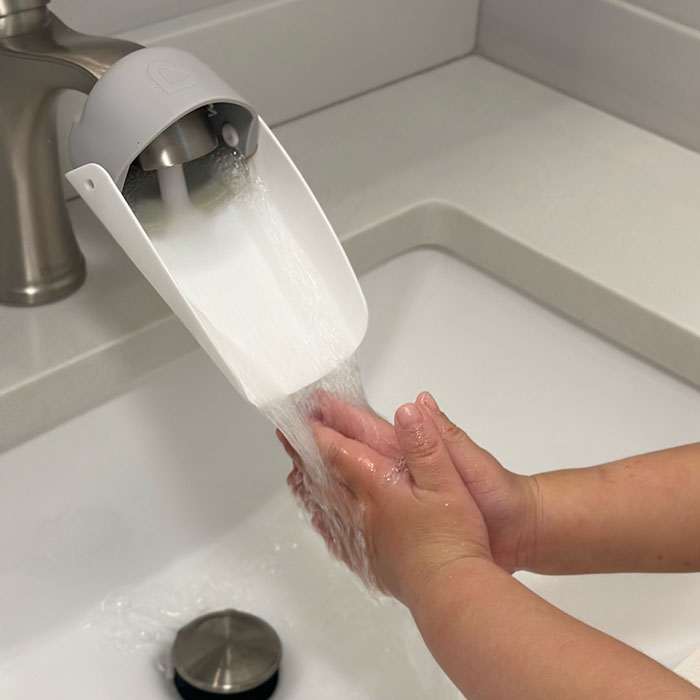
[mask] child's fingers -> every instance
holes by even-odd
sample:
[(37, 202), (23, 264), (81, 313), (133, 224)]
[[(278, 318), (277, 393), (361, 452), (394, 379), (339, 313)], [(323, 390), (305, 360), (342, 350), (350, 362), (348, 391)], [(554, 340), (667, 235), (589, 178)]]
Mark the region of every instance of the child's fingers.
[(287, 477), (287, 483), (289, 487), (293, 489), (297, 488), (303, 481), (303, 476), (299, 468), (294, 464), (292, 469)]
[(500, 463), (489, 453), (477, 444), (460, 428), (451, 421), (439, 408), (435, 400), (429, 392), (422, 392), (419, 396), (417, 401), (423, 409), (427, 409), (433, 419), (444, 442), (456, 466), (461, 469), (466, 480), (478, 479), (481, 471), (477, 466), (486, 466), (492, 469), (502, 470)]
[(324, 391), (319, 391), (317, 395), (323, 424), (350, 438), (366, 444), (379, 453), (386, 456), (395, 457), (400, 453), (392, 425), (367, 407), (358, 406), (334, 396)]
[(404, 404), (395, 413), (395, 431), (409, 471), (416, 485), (420, 488), (432, 491), (449, 490), (454, 484), (457, 476), (449, 453), (433, 421), (427, 412), (423, 412), (414, 404)]
[(325, 465), (336, 478), (348, 487), (353, 494), (358, 497), (367, 495), (372, 492), (375, 479), (377, 475), (386, 473), (393, 465), (393, 461), (378, 453), (369, 446), (345, 436), (323, 424), (316, 422), (312, 424), (313, 434)]
[(426, 408), (432, 417), (444, 441), (449, 447), (453, 447), (460, 451), (465, 453), (474, 450), (481, 450), (462, 429), (455, 425), (439, 408), (434, 398), (429, 392), (425, 391), (418, 396), (417, 401), (423, 408)]
[(321, 535), (328, 545), (330, 545), (332, 541), (330, 531), (326, 525), (324, 520), (321, 515), (317, 514), (311, 516), (311, 524), (315, 531), (320, 535)]
[(345, 545), (334, 538), (329, 527), (327, 525), (325, 519), (322, 515), (316, 514), (311, 517), (311, 522), (312, 526), (316, 531), (324, 540), (328, 548), (333, 555), (347, 566), (351, 568), (351, 559)]
[(287, 477), (287, 483), (295, 496), (301, 499), (301, 495), (306, 492), (306, 486), (305, 488), (303, 473), (296, 461), (292, 470)]
[(289, 457), (293, 460), (298, 459), (298, 455), (296, 451), (283, 433), (278, 429), (275, 432), (275, 433), (278, 440), (282, 445), (285, 451)]

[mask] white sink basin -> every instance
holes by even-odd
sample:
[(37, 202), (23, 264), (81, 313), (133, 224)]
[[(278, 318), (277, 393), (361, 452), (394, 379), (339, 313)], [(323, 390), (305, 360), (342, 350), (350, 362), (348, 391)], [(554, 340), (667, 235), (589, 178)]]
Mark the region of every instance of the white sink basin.
[[(174, 698), (160, 667), (175, 628), (203, 610), (233, 606), (261, 614), (279, 630), (285, 649), (278, 700), (325, 698), (375, 700), (449, 697), (423, 653), (402, 608), (375, 603), (343, 569), (331, 561), (319, 539), (299, 517), (283, 483), (288, 465), (266, 422), (238, 396), (200, 351), (160, 370), (130, 392), (0, 456), (0, 552), (0, 697), (14, 700), (96, 698), (107, 700)], [(558, 467), (584, 466), (632, 454), (700, 439), (700, 392), (585, 331), (439, 250), (421, 249), (392, 260), (362, 277), (370, 308), (370, 332), (359, 354), (372, 404), (387, 414), (425, 388), (432, 390), (444, 409), (511, 469), (528, 473)], [(700, 607), (696, 605), (700, 575), (547, 578), (522, 574), (525, 584), (572, 613), (673, 666), (700, 643)]]

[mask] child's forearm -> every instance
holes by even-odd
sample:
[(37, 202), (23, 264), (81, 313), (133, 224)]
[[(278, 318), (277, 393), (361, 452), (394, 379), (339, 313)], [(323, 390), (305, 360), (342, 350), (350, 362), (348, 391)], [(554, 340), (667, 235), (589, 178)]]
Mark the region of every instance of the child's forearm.
[(591, 468), (544, 473), (535, 477), (540, 515), (536, 527), (531, 570), (551, 574), (630, 571), (685, 572), (700, 570), (700, 443), (634, 457)]
[(530, 591), (497, 566), (484, 560), (460, 560), (442, 570), (408, 603), (426, 643), (443, 669), (469, 700), (578, 700), (642, 700), (662, 698), (666, 700), (699, 700), (700, 691), (646, 656), (561, 612)]

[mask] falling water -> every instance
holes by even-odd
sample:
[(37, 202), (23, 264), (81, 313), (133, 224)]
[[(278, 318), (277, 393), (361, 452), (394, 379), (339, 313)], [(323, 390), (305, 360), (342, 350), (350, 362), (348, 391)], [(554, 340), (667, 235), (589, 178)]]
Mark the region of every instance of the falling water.
[(317, 382), (291, 396), (273, 402), (263, 407), (263, 411), (291, 442), (303, 462), (303, 486), (297, 495), (310, 515), (317, 520), (333, 554), (342, 560), (371, 588), (378, 588), (368, 560), (362, 520), (363, 513), (356, 499), (326, 469), (310, 428), (310, 419), (318, 414), (318, 395), (322, 391), (356, 405), (367, 406), (361, 379), (354, 356)]
[(367, 559), (360, 512), (354, 499), (326, 470), (311, 431), (310, 421), (318, 412), (318, 391), (324, 391), (358, 405), (367, 405), (352, 345), (324, 279), (292, 235), (259, 177), (230, 150), (222, 149), (200, 162), (160, 170), (156, 177), (136, 170), (129, 178), (124, 194), (170, 272), (191, 300), (200, 321), (234, 375), (240, 378), (249, 398), (287, 437), (303, 461), (303, 499), (305, 507), (322, 523), (333, 552), (342, 559), (371, 587), (376, 586)]

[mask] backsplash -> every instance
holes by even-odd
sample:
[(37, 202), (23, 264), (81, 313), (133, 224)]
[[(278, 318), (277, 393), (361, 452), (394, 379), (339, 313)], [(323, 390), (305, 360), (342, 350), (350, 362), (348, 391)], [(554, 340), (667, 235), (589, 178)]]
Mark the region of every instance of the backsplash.
[[(470, 53), (475, 45), (479, 0), (285, 0), (237, 0), (221, 4), (213, 0), (188, 0), (188, 9), (216, 4), (211, 7), (118, 33), (122, 37), (149, 46), (169, 46), (187, 50), (206, 62), (250, 102), (268, 124), (275, 125)], [(93, 0), (89, 7), (101, 10), (86, 9), (83, 0), (54, 0), (50, 7), (60, 18), (82, 30), (97, 31), (126, 22), (133, 23), (156, 13), (178, 15), (185, 5), (181, 0), (156, 0), (138, 5), (130, 0), (117, 11), (108, 0)], [(70, 169), (66, 151), (67, 134), (85, 98), (75, 92), (63, 96), (59, 112), (59, 140), (62, 168)], [(141, 5), (149, 5), (147, 13)]]
[(695, 150), (700, 150), (700, 130), (698, 126), (698, 106), (700, 102), (700, 83), (697, 79), (700, 55), (700, 18), (700, 2), (693, 0), (482, 0), (477, 50), (486, 57), (624, 119)]
[(190, 51), (214, 69), (251, 103), (267, 122), (274, 125), (470, 53), (475, 45), (479, 0), (300, 0), (237, 0), (206, 10), (123, 33), (123, 37), (148, 45), (166, 45)]
[(107, 2), (103, 0), (52, 0), (50, 8), (70, 26), (81, 32), (97, 34), (114, 34), (138, 28), (146, 24), (168, 19), (218, 5), (224, 4), (227, 0), (147, 0), (120, 0), (116, 2)]
[(649, 10), (674, 21), (696, 29), (700, 29), (700, 2), (697, 0), (628, 0), (633, 4)]

